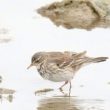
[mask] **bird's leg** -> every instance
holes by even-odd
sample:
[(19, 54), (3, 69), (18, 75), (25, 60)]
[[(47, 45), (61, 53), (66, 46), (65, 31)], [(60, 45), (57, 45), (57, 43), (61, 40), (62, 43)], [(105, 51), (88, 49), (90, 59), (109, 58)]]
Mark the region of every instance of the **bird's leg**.
[(65, 82), (59, 89), (62, 93), (63, 89), (62, 89), (67, 83), (68, 85), (68, 81), (65, 81)]
[(72, 89), (71, 81), (68, 83), (70, 83), (69, 92), (69, 97), (71, 94), (71, 87)]

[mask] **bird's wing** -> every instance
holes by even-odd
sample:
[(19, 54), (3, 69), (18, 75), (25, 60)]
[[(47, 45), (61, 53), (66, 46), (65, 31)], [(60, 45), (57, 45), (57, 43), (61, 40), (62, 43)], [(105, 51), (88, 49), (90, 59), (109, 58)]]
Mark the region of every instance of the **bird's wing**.
[(85, 58), (86, 51), (79, 53), (67, 53), (72, 55), (69, 56), (69, 54), (66, 60), (64, 60), (64, 62), (59, 66), (62, 67), (74, 65), (76, 62), (83, 61), (81, 60)]
[(51, 55), (47, 58), (47, 62), (49, 63), (53, 63), (56, 64), (59, 68), (63, 68), (67, 66), (71, 66), (72, 65), (77, 64), (83, 60), (85, 56), (86, 52), (85, 51), (80, 53), (71, 52), (67, 52), (67, 51), (63, 53), (55, 53), (57, 52), (53, 53), (55, 52), (51, 53)]

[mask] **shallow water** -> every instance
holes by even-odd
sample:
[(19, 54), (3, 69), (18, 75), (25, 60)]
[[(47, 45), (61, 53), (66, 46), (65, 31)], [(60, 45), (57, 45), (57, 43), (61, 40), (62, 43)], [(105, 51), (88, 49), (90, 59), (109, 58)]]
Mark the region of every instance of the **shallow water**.
[(54, 110), (104, 110), (104, 102), (103, 100), (91, 99), (79, 99), (71, 97), (60, 97), (58, 98), (53, 97), (49, 98), (45, 98), (40, 100), (39, 103), (38, 107), (36, 108), (39, 110), (51, 110), (49, 109)]
[[(7, 109), (14, 110), (23, 110), (21, 109), (28, 110), (109, 110), (110, 108), (110, 100), (109, 96), (105, 98), (97, 97), (91, 97), (92, 93), (88, 95), (90, 96), (88, 97), (89, 96), (82, 94), (84, 95), (74, 95), (77, 94), (73, 92), (73, 89), (70, 97), (67, 95), (62, 94), (58, 89), (46, 92), (42, 92), (35, 95), (34, 93), (36, 92), (33, 90), (28, 89), (30, 88), (25, 88), (20, 91), (19, 91), (12, 95), (12, 97), (9, 97), (8, 94), (4, 95), (2, 95), (2, 99), (0, 99), (1, 103), (0, 104), (0, 109), (3, 110), (9, 110)], [(67, 90), (65, 90), (66, 92), (67, 94)], [(76, 88), (79, 89), (80, 91), (80, 88)], [(44, 90), (46, 90), (45, 88)], [(40, 91), (39, 89), (38, 91)]]
[(60, 94), (60, 92), (58, 90), (56, 91), (57, 90), (53, 91), (52, 92), (37, 96), (36, 98), (38, 98), (39, 96), (37, 107), (36, 109), (39, 110), (109, 110), (110, 106), (110, 101), (108, 97), (108, 99), (100, 98), (96, 98), (90, 97), (92, 98), (88, 98), (85, 96), (81, 97), (80, 95), (78, 96), (73, 94), (75, 93), (73, 91), (70, 97), (68, 96), (63, 95), (65, 94)]

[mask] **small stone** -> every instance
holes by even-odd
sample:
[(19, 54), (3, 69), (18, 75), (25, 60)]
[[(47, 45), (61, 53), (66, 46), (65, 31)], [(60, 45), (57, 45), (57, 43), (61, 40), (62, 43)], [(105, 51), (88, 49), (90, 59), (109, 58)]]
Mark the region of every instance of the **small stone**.
[(15, 90), (8, 89), (4, 88), (0, 88), (0, 94), (14, 94), (15, 92)]
[(35, 96), (37, 94), (51, 92), (49, 91), (54, 91), (54, 89), (48, 88), (44, 89), (43, 89), (35, 91)]

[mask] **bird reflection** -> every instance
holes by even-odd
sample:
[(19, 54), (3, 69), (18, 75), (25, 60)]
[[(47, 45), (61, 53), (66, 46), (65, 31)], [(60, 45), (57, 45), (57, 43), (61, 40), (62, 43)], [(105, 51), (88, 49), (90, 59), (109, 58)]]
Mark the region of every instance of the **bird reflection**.
[(49, 98), (41, 99), (39, 102), (39, 107), (38, 105), (37, 110), (105, 110), (104, 103), (105, 101), (104, 100), (96, 99), (80, 99), (73, 97), (51, 97), (53, 98)]
[(39, 108), (38, 106), (37, 110), (78, 110), (76, 106), (74, 104), (74, 99), (70, 97), (58, 97), (60, 98), (56, 97), (54, 97), (52, 98), (44, 99), (40, 100), (39, 104)]

